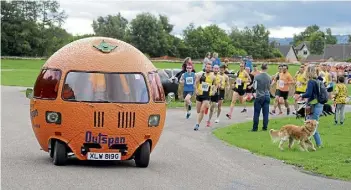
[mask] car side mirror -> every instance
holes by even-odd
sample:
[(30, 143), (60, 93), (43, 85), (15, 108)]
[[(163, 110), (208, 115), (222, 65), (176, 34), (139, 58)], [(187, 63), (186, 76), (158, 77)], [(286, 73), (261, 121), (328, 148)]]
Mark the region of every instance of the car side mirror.
[(173, 92), (169, 92), (171, 93), (168, 93), (166, 101), (166, 104), (168, 104), (175, 98), (175, 94)]
[(26, 91), (26, 97), (29, 99), (33, 98), (33, 89), (29, 88), (27, 88)]

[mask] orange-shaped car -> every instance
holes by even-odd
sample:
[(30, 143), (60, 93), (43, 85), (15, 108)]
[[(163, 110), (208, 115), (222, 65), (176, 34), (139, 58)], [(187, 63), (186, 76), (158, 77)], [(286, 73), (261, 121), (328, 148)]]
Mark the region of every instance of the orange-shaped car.
[(166, 114), (166, 105), (175, 95), (171, 94), (166, 97), (156, 68), (146, 56), (132, 45), (116, 39), (101, 37), (92, 37), (75, 41), (63, 47), (52, 55), (43, 66), (36, 81), (33, 89), (28, 88), (26, 94), (30, 101), (30, 114), (33, 130), (42, 150), (48, 152), (55, 165), (64, 165), (69, 157), (73, 155), (80, 160), (127, 160), (134, 159), (137, 167), (148, 167), (150, 155), (158, 142), (164, 126)]

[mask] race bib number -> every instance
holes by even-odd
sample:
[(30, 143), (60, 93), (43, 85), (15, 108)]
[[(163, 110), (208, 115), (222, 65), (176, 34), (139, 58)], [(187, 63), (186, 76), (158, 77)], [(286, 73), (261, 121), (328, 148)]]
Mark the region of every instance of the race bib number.
[(202, 83), (201, 87), (203, 92), (207, 92), (209, 88), (209, 84), (207, 83)]
[(193, 84), (194, 80), (193, 82), (193, 77), (187, 77), (186, 80), (186, 84), (190, 85)]
[(284, 87), (284, 81), (283, 80), (279, 80), (279, 87), (282, 88)]
[(296, 83), (298, 87), (301, 87), (302, 85), (302, 83), (300, 82), (298, 82)]
[(242, 80), (239, 78), (237, 78), (236, 81), (237, 85), (242, 85)]

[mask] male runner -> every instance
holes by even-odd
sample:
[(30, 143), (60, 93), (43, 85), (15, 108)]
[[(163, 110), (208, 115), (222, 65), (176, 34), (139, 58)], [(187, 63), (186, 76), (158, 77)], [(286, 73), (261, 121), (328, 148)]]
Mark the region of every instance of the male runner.
[[(282, 71), (279, 75), (278, 88), (279, 86), (279, 97), (284, 99), (284, 103), (287, 110), (287, 115), (291, 114), (290, 113), (290, 110), (288, 102), (289, 89), (290, 85), (294, 83), (293, 78), (289, 72), (288, 71), (288, 66), (287, 64), (283, 64), (282, 67)], [(278, 108), (280, 108), (280, 104), (278, 102)]]
[(210, 96), (210, 110), (209, 117), (207, 123), (207, 127), (210, 127), (211, 125), (211, 118), (212, 118), (215, 106), (217, 105), (218, 108), (219, 92), (219, 86), (220, 88), (222, 78), (220, 74), (219, 73), (219, 67), (218, 65), (214, 65), (213, 68), (213, 74), (215, 78), (214, 85), (212, 86), (213, 88), (211, 89), (213, 93), (214, 94)]
[(194, 93), (196, 86), (195, 82), (196, 78), (195, 73), (191, 71), (193, 69), (191, 65), (189, 65), (186, 67), (186, 71), (188, 72), (183, 73), (180, 79), (180, 83), (183, 83), (184, 85), (183, 92), (184, 104), (186, 112), (186, 116), (187, 120), (189, 118), (191, 114), (190, 109), (191, 111), (191, 97)]
[(304, 65), (301, 65), (300, 68), (295, 75), (295, 93), (294, 97), (295, 101), (294, 104), (295, 112), (292, 113), (295, 114), (298, 108), (298, 103), (297, 105), (298, 100), (298, 96), (306, 92), (307, 84), (308, 80), (305, 74), (305, 69)]
[(274, 75), (272, 79), (272, 83), (271, 85), (272, 87), (275, 83), (276, 85), (274, 101), (273, 109), (270, 113), (270, 114), (275, 115), (275, 111), (278, 106), (279, 112), (279, 114), (282, 114), (282, 111), (280, 106), (277, 105), (280, 104), (279, 99), (280, 99), (279, 94), (279, 85), (278, 80), (279, 82), (279, 76), (282, 71), (282, 67), (281, 63), (278, 67), (278, 72)]
[(234, 89), (232, 100), (230, 107), (230, 112), (226, 115), (230, 120), (234, 107), (235, 104), (236, 102), (238, 98), (241, 103), (245, 103), (243, 101), (243, 96), (245, 95), (245, 91), (247, 86), (247, 84), (251, 82), (251, 79), (249, 75), (250, 74), (245, 71), (245, 65), (242, 61), (242, 63), (240, 63), (240, 69), (237, 73), (237, 76)]
[(215, 80), (215, 76), (211, 72), (212, 66), (208, 63), (205, 68), (205, 72), (200, 73), (196, 78), (196, 84), (197, 88), (195, 90), (196, 94), (196, 98), (197, 118), (197, 122), (195, 126), (194, 130), (197, 131), (202, 120), (204, 115), (205, 110), (209, 107), (210, 96), (213, 95), (212, 88), (214, 84)]
[(221, 85), (219, 91), (218, 109), (217, 110), (217, 120), (216, 118), (215, 123), (217, 123), (219, 122), (219, 118), (221, 111), (221, 110), (225, 96), (225, 91), (230, 89), (230, 84), (229, 77), (225, 74), (226, 68), (226, 66), (225, 65), (221, 65), (220, 68), (220, 75), (222, 76)]
[(244, 103), (244, 108), (241, 112), (241, 113), (246, 112), (247, 112), (246, 106), (246, 102), (251, 100), (253, 97), (254, 89), (253, 87), (254, 75), (250, 73), (250, 69), (251, 68), (247, 67), (245, 69), (248, 74), (249, 72), (249, 74), (251, 81), (247, 86), (246, 90), (245, 91), (244, 99), (245, 105)]

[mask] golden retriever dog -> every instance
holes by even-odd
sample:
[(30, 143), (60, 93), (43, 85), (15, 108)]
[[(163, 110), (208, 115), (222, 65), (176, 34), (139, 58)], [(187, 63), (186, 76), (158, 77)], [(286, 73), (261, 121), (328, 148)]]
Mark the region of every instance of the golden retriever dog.
[(310, 140), (311, 136), (313, 135), (318, 124), (318, 121), (314, 120), (306, 120), (303, 126), (301, 126), (291, 125), (291, 124), (283, 126), (280, 130), (276, 130), (272, 129), (269, 132), (271, 137), (274, 142), (280, 140), (279, 148), (283, 151), (282, 145), (283, 145), (285, 141), (289, 140), (289, 148), (290, 150), (293, 145), (294, 141), (296, 140), (300, 141), (301, 150), (303, 151), (307, 151), (308, 153), (308, 148), (306, 144), (314, 151), (316, 150), (313, 144)]

